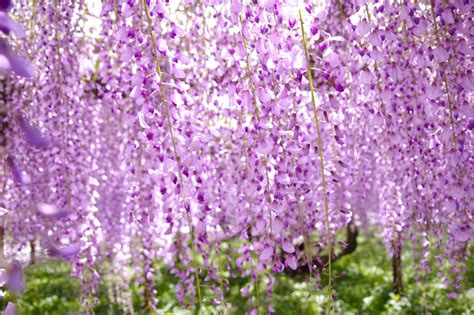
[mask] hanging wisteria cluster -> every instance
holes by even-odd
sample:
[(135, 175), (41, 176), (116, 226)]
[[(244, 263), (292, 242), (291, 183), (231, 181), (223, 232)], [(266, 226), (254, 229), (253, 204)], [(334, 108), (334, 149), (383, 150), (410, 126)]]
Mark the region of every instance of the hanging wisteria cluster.
[[(62, 0), (38, 1), (19, 0), (13, 5), (11, 1), (0, 1), (0, 57), (1, 77), (0, 112), (1, 196), (1, 254), (5, 282), (14, 294), (24, 290), (21, 253), (28, 248), (33, 257), (57, 256), (72, 263), (76, 275), (82, 279), (85, 310), (93, 309), (96, 288), (112, 274), (122, 274), (118, 282), (110, 283), (116, 302), (132, 314), (131, 283), (142, 283), (144, 308), (154, 313), (159, 305), (154, 283), (157, 273), (155, 261), (163, 261), (180, 281), (175, 290), (183, 309), (198, 309), (210, 304), (223, 313), (231, 306), (224, 298), (228, 283), (222, 276), (223, 271), (251, 280), (240, 292), (250, 300), (249, 314), (272, 312), (271, 293), (278, 272), (306, 274), (316, 290), (326, 291), (325, 310), (329, 313), (334, 299), (332, 262), (352, 249), (359, 228), (382, 226), (381, 238), (388, 248), (394, 268), (394, 291), (403, 291), (401, 250), (408, 245), (419, 263), (420, 277), (431, 270), (427, 254), (435, 247), (440, 253), (436, 260), (449, 278), (450, 297), (455, 298), (459, 292), (468, 245), (474, 234), (472, 148), (474, 77), (472, 70), (474, 29), (472, 1), (281, 1), (277, 0), (227, 1), (180, 1), (120, 0), (86, 1)], [(347, 243), (335, 242), (336, 232), (347, 230)], [(9, 314), (14, 314), (14, 304), (9, 304)]]

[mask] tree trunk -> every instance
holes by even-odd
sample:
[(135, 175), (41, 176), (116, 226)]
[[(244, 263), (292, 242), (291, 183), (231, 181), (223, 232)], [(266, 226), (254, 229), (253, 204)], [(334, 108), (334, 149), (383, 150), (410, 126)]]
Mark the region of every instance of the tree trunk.
[(5, 258), (4, 253), (4, 240), (5, 236), (4, 219), (2, 219), (4, 218), (0, 219), (1, 222), (0, 227), (0, 259), (1, 259)]
[[(356, 250), (357, 246), (358, 229), (354, 222), (351, 220), (346, 228), (346, 245), (340, 252), (336, 252), (332, 253), (331, 258), (332, 263), (344, 256), (352, 253)], [(309, 268), (307, 264), (306, 264), (299, 267), (295, 270), (293, 270), (286, 268), (285, 273), (292, 276), (309, 274)], [(321, 270), (327, 266), (329, 261), (328, 255), (324, 255), (314, 259), (312, 263), (314, 265), (320, 270)], [(304, 244), (301, 244), (299, 248), (302, 252), (304, 249)], [(285, 257), (282, 257), (283, 262)]]
[(34, 239), (30, 241), (30, 263), (31, 265), (35, 264), (35, 258), (36, 250), (35, 239)]
[(399, 234), (397, 233), (392, 241), (393, 250), (392, 259), (392, 266), (393, 278), (394, 292), (397, 294), (401, 294), (403, 290), (403, 276), (401, 260), (402, 246), (400, 241)]

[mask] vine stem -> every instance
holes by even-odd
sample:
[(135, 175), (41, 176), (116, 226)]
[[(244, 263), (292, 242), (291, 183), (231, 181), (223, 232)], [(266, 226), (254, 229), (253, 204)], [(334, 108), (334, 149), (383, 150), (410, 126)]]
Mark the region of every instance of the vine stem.
[(223, 268), (220, 261), (219, 257), (218, 246), (215, 251), (217, 263), (217, 270), (219, 278), (219, 282), (220, 292), (223, 308), (223, 315), (227, 315), (227, 309), (225, 301), (224, 288), (223, 277), (221, 273)]
[(256, 275), (255, 284), (256, 297), (257, 309), (257, 315), (261, 314), (260, 313), (260, 298), (259, 289), (260, 291), (259, 284), (259, 278), (258, 274)]
[[(154, 60), (155, 62), (155, 70), (159, 77), (162, 102), (165, 107), (166, 116), (169, 134), (171, 139), (174, 156), (177, 163), (179, 181), (180, 183), (181, 189), (183, 189), (183, 178), (181, 168), (180, 158), (177, 152), (176, 144), (170, 114), (169, 106), (165, 96), (165, 88), (163, 76), (159, 62), (157, 47), (153, 33), (152, 25), (147, 3), (146, 0), (142, 0), (143, 7), (146, 15), (148, 30), (152, 46)], [(202, 302), (202, 298), (199, 277), (195, 247), (195, 240), (194, 229), (189, 212), (186, 211), (186, 218), (190, 230), (191, 244), (191, 248), (194, 271), (196, 291), (197, 291), (199, 305), (198, 306), (198, 311), (201, 311)]]
[[(0, 219), (0, 262), (4, 260), (5, 258), (5, 253), (4, 255), (5, 247), (5, 225), (6, 221), (4, 216), (3, 215)], [(2, 188), (0, 196), (1, 196), (3, 200), (3, 196), (6, 191), (8, 175), (7, 164), (3, 162), (3, 181)], [(3, 161), (6, 157), (2, 156), (1, 157)], [(1, 207), (4, 204), (0, 204)]]
[(299, 15), (302, 35), (302, 39), (307, 65), (307, 72), (311, 97), (311, 101), (317, 132), (318, 154), (319, 152), (322, 187), (323, 197), (325, 212), (325, 222), (327, 233), (328, 268), (328, 293), (326, 309), (326, 314), (330, 314), (332, 295), (332, 244), (329, 219), (329, 209), (326, 191), (327, 191), (326, 182), (324, 171), (323, 146), (322, 141), (322, 136), (317, 112), (316, 103), (313, 85), (312, 73), (311, 66), (305, 33), (302, 12), (299, 8)]

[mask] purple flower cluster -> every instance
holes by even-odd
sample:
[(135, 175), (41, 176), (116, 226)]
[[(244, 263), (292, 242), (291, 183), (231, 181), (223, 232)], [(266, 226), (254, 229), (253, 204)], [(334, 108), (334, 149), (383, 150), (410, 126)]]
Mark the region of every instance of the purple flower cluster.
[[(429, 253), (435, 248), (441, 254), (435, 258), (448, 277), (451, 297), (459, 292), (468, 245), (474, 234), (472, 200), (473, 58), (473, 4), (466, 0), (406, 2), (328, 1), (320, 5), (274, 0), (242, 1), (157, 1), (103, 0), (99, 16), (89, 16), (85, 3), (69, 0), (43, 3), (34, 8), (18, 2), (18, 18), (31, 22), (25, 31), (7, 13), (12, 1), (0, 1), (0, 28), (3, 33), (32, 39), (10, 47), (4, 38), (0, 40), (0, 67), (18, 75), (6, 73), (0, 93), (6, 124), (0, 131), (8, 141), (1, 153), (10, 174), (2, 177), (1, 207), (9, 209), (4, 226), (9, 234), (8, 255), (12, 257), (33, 242), (53, 256), (69, 260), (83, 280), (85, 308), (92, 308), (97, 285), (111, 274), (124, 275), (113, 286), (123, 291), (115, 298), (127, 313), (133, 311), (130, 291), (132, 281), (141, 284), (145, 309), (157, 312), (155, 261), (162, 260), (180, 281), (175, 290), (184, 307), (198, 307), (210, 300), (219, 312), (228, 307), (224, 294), (228, 284), (223, 274), (252, 279), (240, 292), (249, 298), (249, 314), (257, 313), (259, 307), (272, 313), (271, 295), (276, 273), (307, 270), (312, 280), (329, 277), (328, 311), (332, 297), (331, 261), (342, 246), (333, 240), (336, 232), (352, 225), (359, 229), (376, 227), (392, 258), (399, 257), (402, 250), (410, 250), (419, 263), (421, 278), (431, 270)], [(22, 51), (37, 66), (33, 67), (13, 51)], [(86, 26), (92, 20), (99, 22), (91, 32)]]

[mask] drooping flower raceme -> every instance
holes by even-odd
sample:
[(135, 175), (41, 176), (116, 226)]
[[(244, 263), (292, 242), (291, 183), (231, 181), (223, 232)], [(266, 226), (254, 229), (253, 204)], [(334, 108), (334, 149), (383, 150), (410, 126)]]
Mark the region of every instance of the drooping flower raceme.
[[(332, 263), (345, 249), (333, 241), (337, 230), (377, 226), (397, 269), (397, 261), (408, 239), (423, 273), (430, 270), (427, 254), (433, 245), (441, 251), (440, 267), (450, 266), (452, 297), (458, 292), (468, 242), (472, 240), (471, 177), (473, 75), (472, 70), (472, 4), (466, 1), (402, 3), (386, 1), (378, 3), (329, 1), (315, 5), (307, 1), (148, 1), (108, 0), (98, 4), (70, 1), (52, 1), (32, 7), (25, 2), (0, 1), (0, 30), (25, 40), (12, 43), (0, 39), (0, 67), (11, 72), (2, 73), (2, 158), (9, 170), (5, 177), (1, 206), (9, 210), (5, 227), (11, 237), (7, 254), (13, 258), (18, 251), (34, 243), (51, 255), (70, 261), (83, 281), (85, 309), (91, 310), (99, 281), (109, 282), (109, 274), (123, 274), (119, 282), (106, 284), (121, 289), (116, 301), (131, 313), (131, 282), (141, 283), (144, 308), (157, 312), (155, 261), (160, 257), (179, 281), (175, 291), (184, 308), (211, 306), (225, 312), (226, 272), (251, 280), (240, 291), (249, 298), (248, 312), (272, 311), (271, 295), (276, 273), (306, 273), (317, 283), (324, 276), (329, 284), (327, 310), (331, 309)], [(6, 13), (10, 6), (24, 23), (23, 29)], [(395, 290), (402, 290), (403, 283), (395, 281)], [(95, 8), (98, 14), (88, 15)]]

